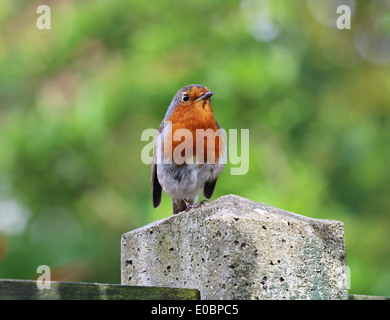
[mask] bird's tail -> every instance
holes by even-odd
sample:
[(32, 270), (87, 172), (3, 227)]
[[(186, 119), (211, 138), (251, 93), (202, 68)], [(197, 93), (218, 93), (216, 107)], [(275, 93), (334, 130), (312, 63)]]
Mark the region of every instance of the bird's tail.
[(184, 201), (185, 200), (177, 199), (172, 199), (173, 214), (178, 214), (180, 212), (184, 211), (187, 207)]

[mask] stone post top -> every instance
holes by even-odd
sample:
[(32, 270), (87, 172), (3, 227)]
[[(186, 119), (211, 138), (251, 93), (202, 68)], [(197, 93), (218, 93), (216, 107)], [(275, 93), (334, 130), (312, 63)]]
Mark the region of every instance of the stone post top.
[(314, 219), (243, 198), (236, 195), (226, 195), (197, 208), (168, 217), (122, 235), (121, 260), (121, 280), (124, 285), (156, 286), (199, 289), (201, 299), (344, 299), (348, 297), (343, 223), (339, 221), (318, 219)]
[(287, 225), (294, 224), (308, 224), (313, 227), (330, 226), (338, 226), (343, 228), (343, 223), (337, 220), (323, 219), (318, 219), (312, 218), (284, 210), (264, 203), (256, 202), (240, 196), (232, 194), (229, 194), (206, 203), (199, 208), (189, 210), (188, 212), (182, 212), (151, 223), (139, 229), (127, 232), (125, 235), (145, 229), (152, 228), (160, 224), (171, 223), (178, 219), (187, 219), (191, 216), (204, 216), (205, 219), (230, 219), (237, 222), (240, 219), (246, 219), (260, 221), (278, 221)]

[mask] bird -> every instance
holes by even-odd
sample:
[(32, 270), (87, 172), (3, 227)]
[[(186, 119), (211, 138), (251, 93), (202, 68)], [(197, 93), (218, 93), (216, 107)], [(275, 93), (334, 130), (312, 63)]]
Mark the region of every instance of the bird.
[[(184, 87), (175, 94), (159, 127), (154, 141), (151, 174), (151, 184), (153, 204), (155, 209), (160, 205), (163, 189), (172, 199), (173, 215), (199, 207), (212, 196), (218, 179), (226, 163), (227, 153), (226, 133), (215, 119), (211, 103), (212, 92), (206, 87), (198, 84), (192, 84)], [(198, 197), (203, 188), (204, 201), (196, 203)]]

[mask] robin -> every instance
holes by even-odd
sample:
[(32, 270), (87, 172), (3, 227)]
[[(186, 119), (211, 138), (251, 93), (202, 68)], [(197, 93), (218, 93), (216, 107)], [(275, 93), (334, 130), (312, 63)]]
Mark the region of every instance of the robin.
[(213, 93), (206, 87), (195, 84), (184, 87), (177, 92), (169, 106), (163, 121), (160, 125), (155, 138), (151, 172), (151, 184), (154, 209), (161, 204), (162, 189), (172, 198), (173, 214), (198, 207), (203, 204), (205, 200), (195, 204), (202, 188), (204, 198), (209, 200), (214, 191), (217, 179), (221, 173), (226, 162), (227, 150), (226, 139), (223, 130), (215, 119), (210, 100)]

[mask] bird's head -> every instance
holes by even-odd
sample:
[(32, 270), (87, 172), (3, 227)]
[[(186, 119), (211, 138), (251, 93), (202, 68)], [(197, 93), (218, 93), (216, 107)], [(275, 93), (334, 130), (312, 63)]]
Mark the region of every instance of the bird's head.
[(207, 87), (195, 84), (191, 84), (184, 87), (177, 92), (172, 101), (168, 109), (165, 119), (167, 120), (174, 110), (179, 107), (188, 111), (189, 112), (199, 112), (207, 109), (212, 110), (210, 102), (211, 97), (213, 94)]

